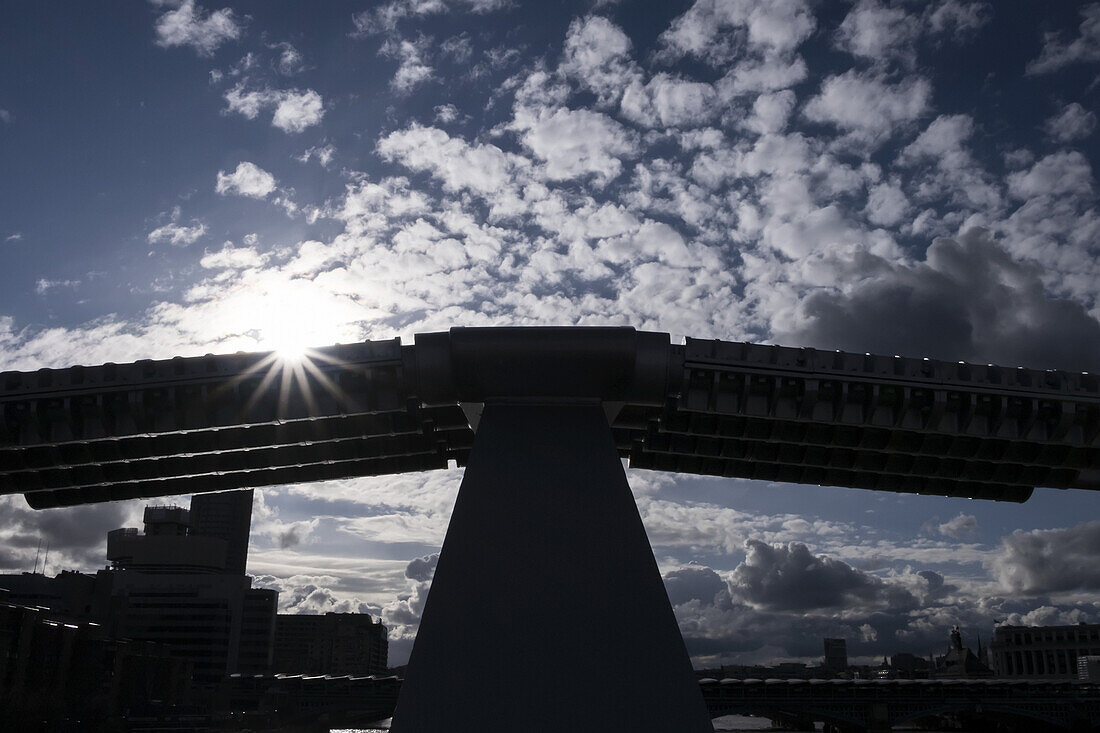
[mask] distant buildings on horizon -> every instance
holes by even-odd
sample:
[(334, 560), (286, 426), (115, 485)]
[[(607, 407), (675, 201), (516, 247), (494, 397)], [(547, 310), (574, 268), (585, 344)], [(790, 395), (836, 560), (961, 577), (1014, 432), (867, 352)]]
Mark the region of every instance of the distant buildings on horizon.
[(1100, 680), (1100, 624), (1082, 623), (1073, 625), (1028, 627), (1000, 624), (995, 626), (992, 642), (984, 647), (978, 638), (976, 652), (965, 646), (958, 626), (951, 630), (945, 654), (924, 657), (905, 652), (896, 653), (878, 665), (850, 665), (847, 654), (847, 640), (842, 638), (823, 638), (823, 658), (819, 667), (799, 662), (782, 662), (773, 666), (755, 665), (728, 665), (695, 671), (698, 677), (731, 678), (826, 679), (830, 678), (897, 679), (974, 679), (997, 677), (1044, 679), (1063, 679)]
[(194, 495), (189, 510), (176, 506), (151, 505), (144, 508), (144, 533), (134, 528), (120, 528), (107, 533), (107, 557), (111, 566), (92, 575), (66, 570), (52, 578), (36, 573), (0, 576), (0, 604), (47, 610), (49, 618), (77, 627), (90, 624), (97, 636), (120, 640), (129, 639), (161, 645), (175, 658), (188, 662), (194, 683), (209, 686), (231, 674), (299, 673), (366, 676), (386, 673), (388, 645), (386, 627), (366, 614), (278, 615), (278, 591), (252, 587), (252, 579), (245, 574), (251, 518), (253, 490)]

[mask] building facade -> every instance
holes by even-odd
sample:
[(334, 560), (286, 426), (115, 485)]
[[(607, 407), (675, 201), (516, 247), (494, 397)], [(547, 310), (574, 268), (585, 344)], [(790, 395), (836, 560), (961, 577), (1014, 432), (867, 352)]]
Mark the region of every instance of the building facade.
[(191, 535), (220, 539), (226, 542), (226, 560), (224, 573), (244, 575), (246, 571), (247, 558), (254, 490), (248, 490), (198, 494), (192, 497), (190, 508)]
[(1075, 625), (1028, 627), (1002, 624), (995, 627), (993, 640), (990, 645), (991, 664), (998, 677), (1017, 677), (1059, 679), (1075, 679), (1078, 674), (1078, 659), (1092, 655), (1100, 655), (1100, 624), (1079, 623)]
[(846, 644), (846, 640), (842, 638), (823, 638), (824, 650), (824, 656), (823, 665), (828, 671), (837, 672), (842, 672), (848, 669), (848, 661)]
[(325, 615), (279, 614), (276, 618), (273, 670), (280, 673), (297, 674), (316, 674), (361, 676), (383, 674), (388, 666), (388, 640), (386, 627), (368, 614), (326, 613)]

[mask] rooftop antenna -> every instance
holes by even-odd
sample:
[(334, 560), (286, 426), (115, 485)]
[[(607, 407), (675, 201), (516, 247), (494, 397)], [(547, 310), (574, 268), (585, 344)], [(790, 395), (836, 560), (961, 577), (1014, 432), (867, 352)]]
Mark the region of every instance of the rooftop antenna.
[(42, 569), (42, 574), (45, 575), (46, 573), (46, 566), (48, 561), (48, 557), (50, 546), (49, 540), (47, 541), (45, 554), (43, 558)]
[(32, 574), (37, 573), (38, 564), (41, 548), (41, 536), (38, 542), (38, 546), (36, 552), (36, 556), (33, 571), (32, 569)]

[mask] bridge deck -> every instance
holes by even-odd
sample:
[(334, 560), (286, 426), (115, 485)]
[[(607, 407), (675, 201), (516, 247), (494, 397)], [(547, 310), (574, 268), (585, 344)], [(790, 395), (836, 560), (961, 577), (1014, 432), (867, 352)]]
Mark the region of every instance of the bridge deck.
[(495, 399), (571, 398), (603, 401), (610, 417), (619, 454), (636, 467), (684, 473), (1013, 501), (1026, 501), (1034, 487), (1100, 489), (1100, 378), (1096, 375), (694, 339), (672, 346), (667, 335), (624, 328), (453, 329), (448, 333), (419, 335), (410, 347), (396, 339), (320, 348), (301, 363), (285, 362), (267, 352), (0, 373), (0, 493), (23, 493), (36, 508), (445, 468), (466, 463), (473, 440), (478, 403)]

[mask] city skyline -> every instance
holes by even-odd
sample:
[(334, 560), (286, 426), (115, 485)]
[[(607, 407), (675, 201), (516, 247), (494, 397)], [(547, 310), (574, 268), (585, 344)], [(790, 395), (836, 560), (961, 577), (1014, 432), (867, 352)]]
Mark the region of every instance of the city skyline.
[[(1100, 83), (1100, 5), (1053, 8), (947, 0), (921, 8), (903, 3), (579, 3), (548, 8), (490, 0), (383, 3), (301, 10), (273, 3), (198, 4), (189, 1), (87, 10), (53, 6), (22, 10), (0, 33), (0, 252), (0, 370), (359, 341), (467, 325), (620, 324), (684, 335), (1070, 370), (1100, 370), (1096, 100)], [(1042, 490), (1021, 506), (748, 481), (677, 477), (631, 470), (630, 483), (696, 665), (820, 657), (821, 637), (847, 637), (852, 659), (927, 648), (955, 623), (982, 630), (994, 619), (1036, 624), (1100, 620), (1100, 502), (1088, 492)], [(391, 631), (391, 663), (406, 655), (462, 473), (449, 471), (256, 490), (249, 569), (261, 587), (279, 588), (282, 611), (362, 610), (382, 617)], [(136, 522), (142, 501), (33, 513), (19, 496), (0, 498), (1, 570), (29, 570), (39, 538), (51, 544), (51, 566), (92, 569), (105, 531)]]

